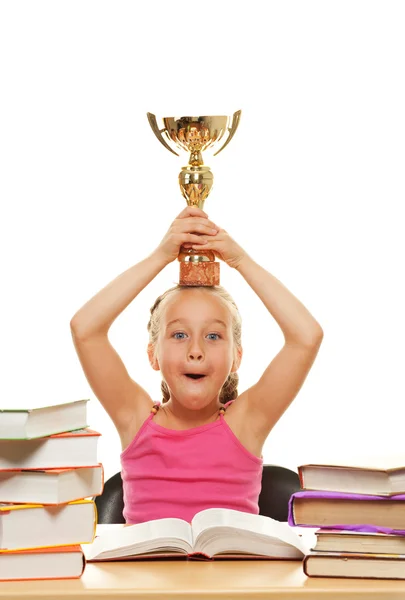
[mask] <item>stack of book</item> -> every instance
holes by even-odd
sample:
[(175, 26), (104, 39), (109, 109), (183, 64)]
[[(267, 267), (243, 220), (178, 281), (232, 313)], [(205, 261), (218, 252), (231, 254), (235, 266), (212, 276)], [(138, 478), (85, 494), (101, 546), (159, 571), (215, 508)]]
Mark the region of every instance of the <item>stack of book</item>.
[(304, 571), (307, 576), (320, 577), (347, 577), (385, 579), (405, 579), (405, 467), (387, 469), (308, 464), (298, 467), (302, 491), (292, 494), (289, 505), (289, 525), (320, 528), (316, 533), (316, 543), (304, 560)]
[(97, 460), (97, 445), (100, 434), (87, 428), (87, 399), (57, 405), (26, 410), (0, 409), (0, 580), (80, 578), (85, 566), (85, 559), (80, 544), (92, 542), (95, 534), (96, 520), (96, 507), (92, 498), (102, 493), (104, 482), (103, 467)]

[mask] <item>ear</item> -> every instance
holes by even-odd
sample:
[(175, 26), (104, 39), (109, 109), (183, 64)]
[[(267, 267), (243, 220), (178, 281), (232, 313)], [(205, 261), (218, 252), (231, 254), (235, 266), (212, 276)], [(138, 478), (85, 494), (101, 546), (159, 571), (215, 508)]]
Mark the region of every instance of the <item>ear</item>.
[(236, 349), (234, 361), (231, 370), (231, 372), (235, 372), (239, 369), (241, 362), (243, 354), (243, 350), (241, 346)]
[(153, 344), (149, 342), (147, 349), (147, 350), (149, 361), (151, 365), (154, 370), (159, 371), (160, 367), (157, 359), (155, 355), (155, 349)]

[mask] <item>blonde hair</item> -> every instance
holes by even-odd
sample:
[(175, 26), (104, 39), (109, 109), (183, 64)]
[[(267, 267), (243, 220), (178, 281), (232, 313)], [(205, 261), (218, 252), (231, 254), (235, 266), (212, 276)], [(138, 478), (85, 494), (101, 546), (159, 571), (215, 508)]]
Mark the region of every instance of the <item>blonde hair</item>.
[[(187, 286), (176, 285), (166, 291), (157, 298), (150, 310), (151, 315), (147, 327), (149, 334), (149, 342), (156, 347), (162, 318), (162, 302), (169, 296), (182, 291), (196, 288)], [(235, 302), (226, 289), (221, 286), (199, 286), (199, 289), (204, 289), (208, 292), (224, 300), (227, 304), (232, 316), (232, 328), (234, 345), (239, 349), (241, 346), (241, 317)], [(219, 399), (222, 404), (226, 404), (229, 400), (234, 400), (238, 395), (237, 387), (239, 382), (239, 377), (236, 372), (232, 372), (228, 376), (221, 389)], [(170, 399), (170, 392), (165, 381), (162, 379), (161, 388), (163, 396), (163, 403)]]

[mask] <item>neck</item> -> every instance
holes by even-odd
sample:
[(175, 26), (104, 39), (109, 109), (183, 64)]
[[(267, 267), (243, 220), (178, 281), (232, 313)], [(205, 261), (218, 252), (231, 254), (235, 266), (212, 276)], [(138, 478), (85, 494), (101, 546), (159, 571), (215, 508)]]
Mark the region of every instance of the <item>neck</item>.
[(164, 411), (175, 421), (179, 423), (186, 424), (191, 427), (195, 427), (215, 421), (217, 418), (219, 409), (223, 406), (217, 398), (204, 407), (198, 410), (193, 410), (183, 406), (174, 398), (170, 398), (169, 401), (163, 404)]

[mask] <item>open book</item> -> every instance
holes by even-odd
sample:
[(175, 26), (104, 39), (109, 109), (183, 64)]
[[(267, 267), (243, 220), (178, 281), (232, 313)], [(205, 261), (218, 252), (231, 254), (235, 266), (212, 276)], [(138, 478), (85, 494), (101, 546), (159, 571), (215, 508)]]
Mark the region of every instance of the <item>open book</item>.
[(301, 559), (310, 551), (300, 536), (286, 523), (276, 521), (268, 517), (241, 512), (229, 509), (215, 508), (201, 511), (195, 515), (191, 523), (175, 518), (164, 518), (134, 525), (125, 526), (119, 529), (115, 528), (96, 537), (92, 544), (84, 546), (83, 550), (88, 561), (117, 560), (127, 560), (141, 558), (154, 558), (168, 556), (191, 556), (210, 558), (232, 558), (257, 557), (285, 559)]

